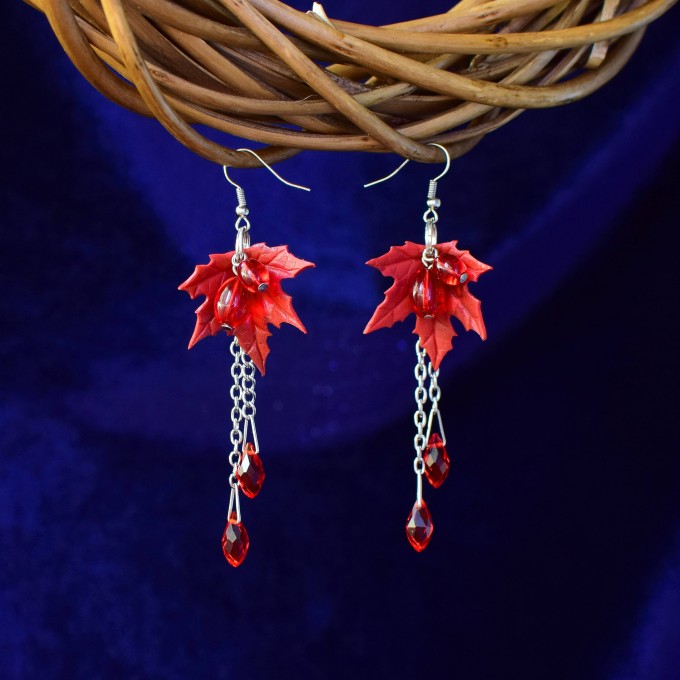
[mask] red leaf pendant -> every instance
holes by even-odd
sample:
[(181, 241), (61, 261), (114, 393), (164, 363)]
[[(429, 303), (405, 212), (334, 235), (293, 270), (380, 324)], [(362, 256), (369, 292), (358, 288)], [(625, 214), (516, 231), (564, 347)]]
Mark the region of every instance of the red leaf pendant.
[(232, 259), (234, 251), (222, 254), (210, 254), (208, 264), (196, 266), (195, 272), (178, 288), (187, 292), (193, 299), (200, 295), (207, 297), (196, 311), (197, 319), (196, 326), (189, 344), (189, 348), (204, 338), (224, 330), (238, 339), (240, 345), (263, 374), (269, 350), (267, 339), (271, 334), (268, 328), (269, 323), (279, 328), (282, 323), (288, 323), (306, 333), (305, 328), (292, 306), (292, 298), (283, 291), (281, 281), (287, 278), (293, 278), (302, 270), (314, 267), (313, 263), (297, 258), (290, 253), (287, 246), (268, 247), (262, 242), (244, 249), (245, 259), (234, 269)]
[(430, 267), (426, 267), (422, 259), (425, 246), (408, 241), (402, 246), (393, 246), (385, 255), (368, 261), (367, 264), (379, 270), (383, 275), (394, 279), (393, 285), (386, 291), (384, 300), (378, 307), (363, 332), (368, 333), (404, 320), (412, 313), (416, 314), (415, 334), (419, 335), (421, 344), (429, 356), (435, 370), (439, 368), (442, 359), (452, 347), (452, 338), (456, 335), (450, 320), (450, 316), (455, 316), (467, 330), (474, 330), (482, 339), (486, 339), (486, 331), (481, 310), (481, 302), (468, 291), (468, 283), (477, 281), (480, 275), (492, 268), (471, 256), (468, 251), (462, 251), (457, 248), (457, 241), (436, 244), (437, 256)]

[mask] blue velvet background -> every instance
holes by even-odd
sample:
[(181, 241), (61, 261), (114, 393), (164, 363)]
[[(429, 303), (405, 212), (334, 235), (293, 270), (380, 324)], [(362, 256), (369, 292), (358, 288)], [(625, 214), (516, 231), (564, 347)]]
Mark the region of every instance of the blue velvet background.
[[(318, 264), (287, 285), (310, 334), (285, 328), (274, 334), (267, 376), (258, 383), (258, 426), (268, 478), (259, 498), (242, 506), (252, 548), (240, 570), (226, 566), (219, 542), (226, 516), (229, 356), (225, 337), (209, 339), (187, 352), (195, 304), (175, 288), (208, 253), (232, 249), (234, 195), (217, 168), (180, 147), (159, 126), (106, 102), (75, 72), (40, 14), (20, 3), (2, 4), (3, 99), (0, 258), (2, 333), (0, 337), (0, 676), (4, 678), (393, 678), (670, 680), (680, 678), (680, 460), (678, 456), (678, 213), (680, 209), (680, 44), (677, 9), (651, 28), (639, 52), (619, 78), (585, 102), (552, 111), (528, 112), (457, 162), (441, 185), (440, 239), (453, 239), (496, 268), (473, 289), (483, 300), (490, 340), (461, 333), (443, 368), (443, 408), (454, 468), (441, 490), (424, 490), (437, 527), (429, 550), (417, 556), (402, 532), (415, 487), (412, 469), (413, 322), (363, 337), (361, 331), (388, 282), (361, 263), (406, 239), (420, 240), (427, 179), (440, 168), (411, 164), (393, 181), (365, 191), (360, 185), (395, 168), (394, 156), (304, 154), (278, 167), (287, 178), (313, 186), (311, 195), (285, 188), (264, 171), (233, 171), (250, 198), (254, 240), (289, 244), (294, 253)], [(404, 1), (368, 4), (346, 0), (327, 11), (344, 18), (379, 23), (421, 14)], [(446, 8), (439, 0), (427, 12)]]

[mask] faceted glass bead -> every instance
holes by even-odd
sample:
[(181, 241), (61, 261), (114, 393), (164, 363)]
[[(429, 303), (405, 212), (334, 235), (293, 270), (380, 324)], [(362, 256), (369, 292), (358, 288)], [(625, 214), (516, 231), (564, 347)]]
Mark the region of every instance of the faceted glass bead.
[(235, 328), (244, 319), (248, 312), (247, 299), (247, 293), (241, 283), (239, 278), (233, 277), (223, 284), (216, 297), (214, 312), (216, 318), (223, 324), (227, 326), (231, 329)]
[(247, 290), (251, 292), (263, 292), (269, 287), (270, 275), (266, 267), (256, 260), (248, 258), (239, 263), (237, 270), (239, 278)]
[(443, 292), (437, 284), (435, 277), (431, 269), (424, 268), (417, 275), (414, 282), (412, 292), (412, 299), (414, 310), (419, 314), (426, 317), (430, 317), (435, 315), (440, 310), (443, 299)]
[(443, 442), (438, 433), (432, 433), (431, 435), (423, 458), (424, 462), (424, 473), (428, 481), (433, 487), (438, 488), (441, 486), (447, 477), (450, 467), (450, 460)]
[(418, 552), (423, 551), (427, 546), (431, 538), (434, 527), (430, 513), (424, 501), (421, 501), (420, 507), (416, 501), (407, 520), (406, 529), (407, 538), (412, 547)]
[(247, 554), (249, 546), (249, 538), (245, 526), (240, 522), (237, 523), (235, 513), (232, 513), (222, 537), (222, 547), (225, 558), (230, 565), (236, 567), (240, 565), (244, 560)]
[(237, 470), (237, 475), (242, 491), (250, 498), (254, 498), (261, 490), (265, 477), (264, 467), (261, 458), (251, 443), (247, 443), (242, 454)]
[(460, 258), (454, 257), (440, 256), (435, 260), (434, 267), (438, 279), (448, 286), (456, 286), (466, 282), (468, 278), (467, 268)]

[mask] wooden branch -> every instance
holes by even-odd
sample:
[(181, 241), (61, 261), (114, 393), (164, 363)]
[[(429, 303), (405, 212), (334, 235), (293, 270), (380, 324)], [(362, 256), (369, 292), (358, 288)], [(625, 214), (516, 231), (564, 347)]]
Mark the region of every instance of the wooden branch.
[(58, 40), (85, 78), (108, 98), (142, 115), (153, 116), (179, 141), (204, 158), (234, 167), (257, 167), (257, 159), (204, 137), (193, 126), (199, 123), (267, 146), (259, 152), (269, 164), (281, 161), (304, 149), (347, 151), (392, 152), (420, 162), (441, 162), (442, 152), (428, 143), (444, 144), (454, 158), (467, 152), (484, 137), (530, 108), (546, 108), (574, 102), (598, 90), (623, 68), (641, 40), (645, 27), (670, 9), (677, 0), (461, 0), (446, 13), (382, 27), (360, 25), (329, 17), (322, 6), (314, 13), (299, 12), (275, 0), (25, 0), (45, 13)]

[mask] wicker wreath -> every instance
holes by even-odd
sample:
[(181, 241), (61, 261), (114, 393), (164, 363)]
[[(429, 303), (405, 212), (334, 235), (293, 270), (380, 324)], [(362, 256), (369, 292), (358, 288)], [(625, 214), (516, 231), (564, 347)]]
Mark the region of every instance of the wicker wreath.
[(198, 154), (217, 163), (241, 168), (260, 165), (256, 159), (205, 138), (192, 126), (199, 123), (232, 135), (268, 145), (259, 154), (273, 164), (306, 149), (341, 151), (391, 152), (419, 162), (441, 162), (443, 152), (429, 142), (445, 145), (453, 158), (463, 155), (486, 135), (528, 109), (553, 107), (577, 101), (603, 86), (623, 68), (640, 42), (646, 26), (669, 9), (677, 0), (462, 0), (447, 13), (379, 28), (331, 19), (318, 2), (305, 14), (275, 0), (26, 0), (45, 13), (57, 37), (77, 68), (99, 91), (117, 103), (143, 115), (156, 117), (175, 138)]

